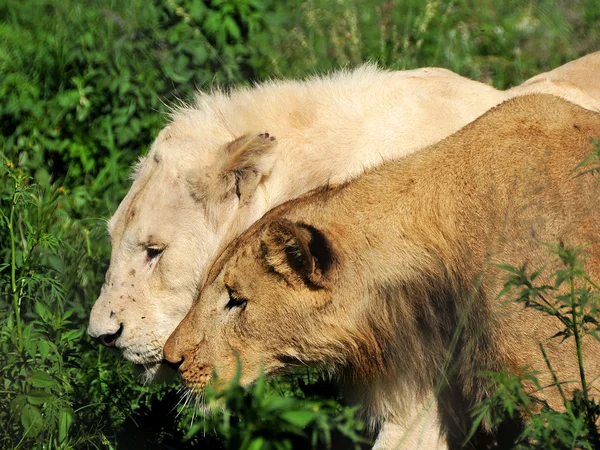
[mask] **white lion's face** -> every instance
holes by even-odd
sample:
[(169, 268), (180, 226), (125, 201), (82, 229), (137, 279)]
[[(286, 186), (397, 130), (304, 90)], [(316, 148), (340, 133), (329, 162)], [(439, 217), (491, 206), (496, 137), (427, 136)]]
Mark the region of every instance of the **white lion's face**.
[[(110, 266), (99, 297), (92, 309), (88, 333), (105, 345), (117, 347), (127, 360), (142, 367), (144, 382), (163, 377), (166, 367), (162, 364), (164, 343), (190, 308), (198, 286), (223, 241), (245, 221), (240, 219), (240, 211), (256, 209), (256, 202), (239, 197), (245, 186), (239, 186), (239, 174), (221, 173), (217, 162), (212, 161), (194, 170), (186, 170), (186, 163), (171, 164), (165, 151), (165, 139), (159, 136), (153, 149), (140, 167), (139, 174), (131, 189), (108, 224), (112, 247)], [(179, 140), (176, 145), (185, 147), (186, 143)]]
[(110, 267), (107, 272), (104, 286), (91, 314), (89, 333), (95, 337), (105, 336), (102, 340), (109, 345), (115, 345), (130, 362), (144, 365), (149, 369), (156, 370), (152, 366), (160, 362), (164, 343), (191, 306), (197, 284), (221, 236), (218, 229), (211, 226), (202, 207), (194, 201), (183, 185), (166, 173), (155, 172), (145, 187), (133, 201), (123, 203), (110, 223), (112, 251)]

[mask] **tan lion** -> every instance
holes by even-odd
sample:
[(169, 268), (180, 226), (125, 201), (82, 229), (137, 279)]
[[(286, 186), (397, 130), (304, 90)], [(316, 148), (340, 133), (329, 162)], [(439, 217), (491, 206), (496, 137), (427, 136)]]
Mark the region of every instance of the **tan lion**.
[(198, 285), (221, 246), (228, 243), (269, 210), (279, 204), (328, 183), (341, 183), (386, 160), (407, 154), (431, 144), (452, 133), (504, 99), (505, 94), (487, 85), (466, 79), (444, 69), (430, 68), (400, 72), (382, 71), (370, 65), (356, 70), (302, 81), (269, 82), (250, 89), (239, 89), (229, 93), (216, 92), (199, 96), (196, 105), (178, 110), (153, 144), (148, 155), (138, 166), (131, 189), (108, 224), (112, 246), (111, 260), (105, 283), (91, 313), (89, 333), (107, 345), (117, 347), (127, 359), (146, 368), (146, 378), (151, 379), (159, 370), (165, 341), (189, 309)]
[(520, 95), (536, 93), (546, 93), (556, 95), (584, 107), (595, 111), (600, 110), (600, 51), (592, 53), (561, 66), (551, 71), (537, 75), (518, 86), (505, 91), (509, 97)]
[[(507, 274), (496, 263), (536, 269), (545, 265), (547, 275), (555, 269), (555, 258), (543, 243), (555, 245), (593, 243), (585, 248), (586, 270), (594, 280), (600, 275), (600, 207), (597, 179), (590, 175), (577, 176), (576, 168), (593, 150), (590, 139), (600, 137), (600, 115), (553, 96), (537, 94), (509, 100), (439, 143), (398, 161), (389, 162), (344, 185), (324, 188), (275, 208), (232, 243), (216, 258), (196, 303), (165, 344), (165, 358), (178, 367), (187, 386), (198, 391), (208, 382), (215, 369), (225, 382), (234, 376), (237, 354), (243, 366), (242, 384), (253, 383), (262, 366), (270, 374), (294, 366), (318, 366), (334, 374), (345, 388), (364, 406), (373, 422), (383, 423), (383, 432), (375, 446), (386, 449), (405, 444), (399, 437), (415, 415), (414, 404), (426, 403), (428, 394), (435, 391), (440, 410), (437, 433), (442, 447), (445, 437), (451, 447), (459, 446), (470, 423), (469, 407), (489, 394), (481, 371), (505, 368), (515, 374), (525, 367), (538, 371), (542, 386), (552, 383), (538, 346), (543, 343), (558, 377), (563, 380), (579, 379), (571, 338), (564, 343), (550, 337), (563, 328), (557, 319), (497, 297)], [(592, 339), (584, 341), (584, 357), (590, 377), (600, 374), (600, 344)], [(547, 389), (535, 394), (556, 408), (563, 404), (557, 392)], [(578, 387), (574, 382), (563, 386), (568, 394)]]

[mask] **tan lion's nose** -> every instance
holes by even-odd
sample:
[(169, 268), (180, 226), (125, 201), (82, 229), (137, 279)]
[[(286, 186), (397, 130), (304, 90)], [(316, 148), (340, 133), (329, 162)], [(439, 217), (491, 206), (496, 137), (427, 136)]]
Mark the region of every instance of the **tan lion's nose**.
[(184, 360), (184, 354), (182, 346), (178, 343), (177, 333), (173, 333), (167, 341), (164, 348), (163, 352), (163, 356), (166, 363), (174, 369), (178, 370)]

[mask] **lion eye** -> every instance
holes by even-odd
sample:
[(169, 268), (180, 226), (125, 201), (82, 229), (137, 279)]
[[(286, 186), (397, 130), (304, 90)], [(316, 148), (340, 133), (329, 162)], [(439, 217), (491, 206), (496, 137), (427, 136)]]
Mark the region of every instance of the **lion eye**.
[(163, 251), (163, 249), (162, 248), (152, 247), (147, 247), (146, 249), (147, 257), (150, 261), (151, 260), (159, 256)]
[(229, 302), (225, 305), (225, 309), (230, 310), (230, 309), (244, 307), (247, 303), (247, 299), (244, 298), (239, 296), (234, 290), (227, 286), (226, 286), (229, 298)]

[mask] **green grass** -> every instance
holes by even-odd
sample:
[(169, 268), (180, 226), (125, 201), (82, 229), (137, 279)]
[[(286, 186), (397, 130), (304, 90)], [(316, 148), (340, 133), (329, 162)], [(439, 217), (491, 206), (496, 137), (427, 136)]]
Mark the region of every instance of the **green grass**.
[[(327, 447), (328, 434), (357, 441), (363, 427), (322, 379), (311, 388), (297, 378), (276, 380), (244, 396), (234, 386), (223, 395), (230, 412), (191, 420), (189, 408), (177, 416), (177, 396), (173, 386), (139, 387), (129, 365), (114, 354), (93, 344), (85, 332), (90, 308), (99, 292), (111, 252), (104, 224), (128, 189), (130, 166), (146, 149), (165, 122), (167, 106), (192, 97), (195, 89), (242, 84), (269, 78), (296, 77), (374, 61), (384, 67), (403, 69), (438, 65), (503, 89), (592, 51), (600, 49), (600, 3), (594, 0), (568, 2), (491, 0), (469, 1), (361, 1), (339, 0), (278, 2), (250, 0), (195, 2), (178, 0), (154, 1), (5, 1), (0, 6), (0, 146), (3, 157), (0, 181), (0, 376), (0, 448), (91, 448), (131, 448), (145, 441), (145, 448), (188, 447), (195, 445), (256, 448), (302, 446)], [(288, 418), (278, 423), (275, 416)]]

